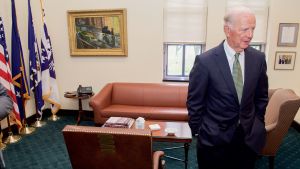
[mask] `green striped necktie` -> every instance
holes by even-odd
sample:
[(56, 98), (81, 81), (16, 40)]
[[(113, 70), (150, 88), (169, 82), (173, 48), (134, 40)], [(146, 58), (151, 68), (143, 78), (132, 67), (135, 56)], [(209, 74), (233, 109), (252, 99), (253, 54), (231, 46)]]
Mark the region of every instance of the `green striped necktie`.
[(233, 65), (233, 70), (232, 74), (235, 86), (239, 101), (240, 104), (241, 102), (241, 101), (243, 90), (243, 77), (241, 68), (239, 60), (239, 57), (240, 53), (237, 53), (234, 55), (235, 59)]

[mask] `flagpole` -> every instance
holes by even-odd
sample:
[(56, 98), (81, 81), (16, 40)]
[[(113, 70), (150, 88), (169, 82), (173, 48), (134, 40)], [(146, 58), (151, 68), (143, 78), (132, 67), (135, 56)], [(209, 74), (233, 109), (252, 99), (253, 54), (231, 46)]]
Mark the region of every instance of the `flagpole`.
[(11, 129), (10, 121), (9, 114), (7, 117), (8, 131), (8, 136), (6, 140), (3, 142), (6, 144), (11, 144), (16, 143), (21, 140), (21, 136), (19, 135), (13, 135), (13, 133)]
[(25, 103), (24, 100), (26, 99), (21, 99), (23, 100), (24, 112), (25, 110), (24, 114), (25, 116), (23, 120), (22, 119), (22, 123), (23, 127), (21, 129), (20, 134), (24, 134), (25, 135), (33, 133), (35, 130), (35, 128), (33, 127), (28, 126), (26, 118), (26, 113), (24, 103)]
[(38, 110), (37, 95), (36, 88), (34, 88), (35, 97), (35, 101), (36, 113), (36, 121), (33, 126), (39, 128), (40, 127), (42, 127), (47, 124), (45, 123), (47, 122), (41, 121), (42, 115), (39, 115)]
[[(24, 95), (22, 88), (20, 91), (21, 96), (23, 96), (22, 99), (22, 104), (24, 112), (24, 119), (22, 119), (22, 127), (20, 133), (20, 134), (24, 134), (25, 135), (33, 133), (35, 130), (35, 128), (33, 127), (28, 126), (26, 118), (25, 100), (24, 96), (23, 93)], [(21, 67), (21, 71), (22, 77), (23, 78), (24, 77), (24, 71)], [(24, 79), (21, 79), (20, 82), (20, 86), (24, 85), (23, 84), (23, 80)]]
[(40, 3), (42, 16), (41, 19), (42, 17), (42, 22), (44, 25), (44, 11), (43, 2), (42, 1), (44, 0), (40, 0)]
[(48, 119), (48, 120), (55, 121), (59, 120), (61, 118), (57, 116), (57, 115), (52, 113), (52, 110), (51, 113), (52, 114)]
[(0, 136), (0, 150), (4, 150), (6, 148), (6, 144), (5, 144), (2, 142), (3, 134), (1, 126), (1, 122), (0, 125), (0, 133), (1, 131)]

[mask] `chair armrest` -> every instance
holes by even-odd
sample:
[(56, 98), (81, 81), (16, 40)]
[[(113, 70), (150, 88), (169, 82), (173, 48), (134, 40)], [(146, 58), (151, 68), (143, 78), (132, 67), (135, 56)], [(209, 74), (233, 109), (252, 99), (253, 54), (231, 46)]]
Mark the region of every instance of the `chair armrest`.
[(271, 123), (273, 124), (266, 125), (265, 128), (267, 132), (269, 132), (275, 128), (277, 124), (278, 123)]
[(98, 112), (102, 110), (104, 108), (110, 105), (111, 104), (112, 90), (112, 85), (113, 84), (109, 83), (98, 93), (91, 98), (89, 104), (92, 108), (94, 112)]
[(153, 153), (153, 169), (158, 169), (162, 168), (161, 165), (162, 167), (161, 161), (161, 157), (165, 156), (164, 155), (164, 152), (162, 151), (157, 151)]

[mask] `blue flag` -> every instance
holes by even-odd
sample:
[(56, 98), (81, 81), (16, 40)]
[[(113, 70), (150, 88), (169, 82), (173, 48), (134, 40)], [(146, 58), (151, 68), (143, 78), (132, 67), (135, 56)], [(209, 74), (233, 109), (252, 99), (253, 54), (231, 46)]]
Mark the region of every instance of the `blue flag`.
[(30, 90), (34, 93), (35, 97), (36, 110), (40, 116), (40, 119), (42, 116), (42, 110), (44, 106), (44, 102), (42, 98), (42, 90), (41, 73), (40, 54), (37, 41), (35, 34), (33, 22), (31, 9), (30, 0), (28, 0), (28, 39), (29, 59), (29, 63), (30, 69), (29, 67), (30, 75)]
[(17, 101), (17, 105), (18, 103), (20, 113), (20, 117), (22, 121), (26, 118), (25, 111), (26, 99), (30, 99), (28, 89), (28, 84), (27, 82), (25, 68), (22, 47), (19, 35), (17, 24), (16, 12), (15, 7), (15, 1), (11, 0), (12, 10), (12, 24), (11, 45), (11, 50), (12, 68), (13, 86), (14, 84)]
[(59, 96), (58, 85), (57, 87), (55, 68), (53, 54), (51, 41), (48, 32), (45, 19), (44, 7), (43, 6), (42, 0), (39, 2), (41, 2), (43, 25), (41, 39), (41, 60), (42, 80), (42, 84), (43, 99), (47, 102), (51, 104), (51, 113), (55, 115), (59, 110), (61, 106)]

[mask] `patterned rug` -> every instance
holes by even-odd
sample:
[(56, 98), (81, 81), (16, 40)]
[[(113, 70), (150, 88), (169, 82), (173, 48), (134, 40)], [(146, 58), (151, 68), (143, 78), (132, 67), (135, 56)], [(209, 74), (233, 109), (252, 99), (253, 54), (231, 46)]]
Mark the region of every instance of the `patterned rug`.
[[(21, 169), (25, 168), (34, 169), (72, 169), (61, 131), (65, 125), (70, 124), (74, 125), (76, 123), (74, 115), (63, 115), (61, 119), (55, 122), (51, 121), (45, 121), (47, 122), (46, 126), (39, 128), (33, 133), (29, 135), (22, 136), (22, 140), (17, 143), (11, 144), (3, 151), (7, 169)], [(275, 169), (300, 169), (300, 133), (291, 127), (287, 136), (286, 136), (276, 157), (275, 162)], [(197, 169), (196, 150), (196, 139), (194, 139), (190, 147), (188, 169)], [(166, 162), (166, 167), (169, 169), (184, 169), (184, 163), (167, 158), (165, 158)], [(184, 159), (184, 149), (175, 149), (173, 150), (167, 150), (164, 152), (168, 155)], [(154, 150), (159, 150), (165, 147), (179, 146), (179, 143), (170, 143), (154, 142)], [(268, 169), (268, 162), (266, 157), (261, 157), (256, 164), (256, 169)], [(80, 124), (83, 125), (93, 125), (92, 122), (85, 121)]]

